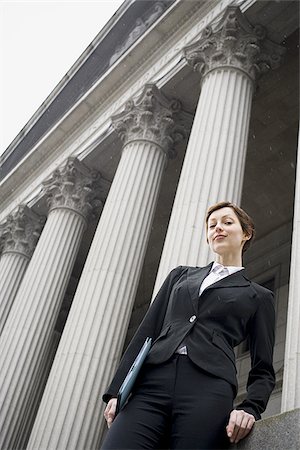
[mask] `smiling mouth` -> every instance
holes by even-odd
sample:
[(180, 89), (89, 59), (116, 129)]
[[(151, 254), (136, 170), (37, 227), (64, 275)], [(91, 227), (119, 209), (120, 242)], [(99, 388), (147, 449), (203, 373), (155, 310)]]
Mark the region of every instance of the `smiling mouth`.
[(227, 237), (223, 235), (219, 235), (215, 237), (214, 240), (218, 240)]

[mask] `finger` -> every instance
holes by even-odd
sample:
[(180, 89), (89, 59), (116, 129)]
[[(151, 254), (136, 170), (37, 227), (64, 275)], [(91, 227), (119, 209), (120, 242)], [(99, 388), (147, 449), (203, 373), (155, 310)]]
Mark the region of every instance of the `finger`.
[(111, 415), (115, 416), (116, 410), (116, 402), (112, 402), (111, 407), (110, 405), (110, 409), (108, 413), (110, 415)]
[(232, 435), (235, 425), (236, 421), (236, 417), (237, 411), (235, 410), (233, 410), (230, 415), (230, 418), (228, 424), (226, 428), (228, 437), (230, 438)]
[(108, 403), (104, 411), (104, 415), (106, 418), (107, 413), (108, 415), (109, 409), (110, 409)]
[(113, 419), (115, 416), (115, 410), (113, 410), (111, 409), (107, 415), (108, 419)]
[(242, 421), (244, 411), (237, 411), (237, 413), (235, 417), (235, 424), (230, 441), (233, 442), (235, 442), (236, 438), (237, 435)]
[(111, 408), (111, 402), (108, 402), (104, 411), (104, 417), (107, 418), (110, 410)]
[(110, 406), (110, 408), (107, 414), (107, 421), (108, 427), (110, 427), (115, 417), (116, 410), (116, 406), (114, 402), (112, 402)]
[(255, 419), (253, 415), (250, 415), (250, 416), (249, 420), (247, 424), (247, 428), (245, 436), (251, 431), (255, 423)]
[(254, 416), (248, 413), (244, 413), (244, 416), (241, 424), (240, 429), (236, 437), (235, 442), (236, 443), (240, 440), (245, 438), (250, 432), (253, 427), (255, 420)]
[(114, 405), (112, 401), (109, 401), (104, 411), (104, 416), (106, 420), (107, 421), (113, 411), (113, 407)]
[(246, 415), (243, 415), (241, 423), (237, 431), (237, 432), (234, 443), (235, 442), (236, 443), (240, 440), (244, 438), (246, 436), (247, 426), (250, 419), (250, 417)]
[(105, 417), (108, 428), (110, 428), (110, 426), (111, 426), (114, 419), (114, 418), (115, 417), (110, 414)]

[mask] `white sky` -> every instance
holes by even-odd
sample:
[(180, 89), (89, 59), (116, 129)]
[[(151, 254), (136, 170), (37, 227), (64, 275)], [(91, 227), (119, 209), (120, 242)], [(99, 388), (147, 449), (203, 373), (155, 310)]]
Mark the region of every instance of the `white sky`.
[(108, 21), (124, 0), (73, 1), (69, 0), (6, 1), (0, 0), (0, 154), (2, 154), (59, 82)]

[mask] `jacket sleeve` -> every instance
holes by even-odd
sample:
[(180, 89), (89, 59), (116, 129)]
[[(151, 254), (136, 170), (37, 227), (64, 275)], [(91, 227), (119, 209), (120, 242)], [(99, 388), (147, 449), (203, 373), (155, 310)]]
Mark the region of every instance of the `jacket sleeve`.
[(102, 397), (103, 401), (107, 403), (112, 397), (116, 397), (120, 387), (144, 342), (147, 337), (151, 337), (154, 341), (160, 333), (166, 311), (171, 290), (175, 282), (180, 276), (182, 267), (178, 266), (170, 272), (161, 287), (145, 316), (124, 354), (117, 370), (110, 385)]
[(273, 365), (273, 351), (275, 336), (275, 319), (274, 296), (271, 291), (265, 290), (258, 299), (259, 303), (256, 311), (250, 322), (249, 338), (250, 342), (251, 368), (248, 378), (247, 385), (247, 398), (235, 409), (242, 409), (251, 414), (258, 420), (261, 418), (261, 414), (266, 408), (268, 400), (275, 385), (275, 375)]

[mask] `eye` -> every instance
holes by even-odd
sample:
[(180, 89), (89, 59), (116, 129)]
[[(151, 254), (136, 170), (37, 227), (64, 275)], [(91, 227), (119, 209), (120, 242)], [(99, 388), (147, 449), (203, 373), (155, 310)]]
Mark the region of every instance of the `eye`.
[(212, 224), (208, 227), (211, 229), (215, 227), (215, 224)]
[(226, 221), (225, 223), (226, 225), (230, 225), (234, 222), (228, 221)]

